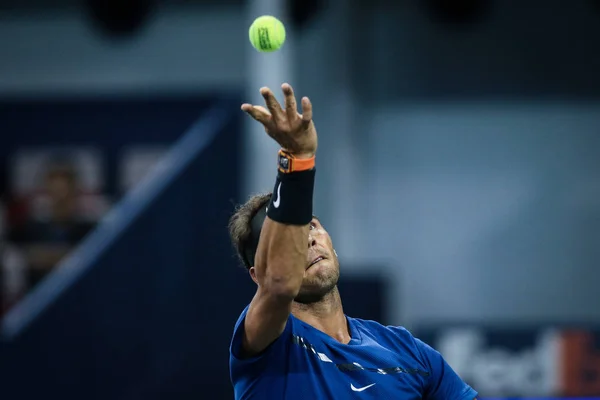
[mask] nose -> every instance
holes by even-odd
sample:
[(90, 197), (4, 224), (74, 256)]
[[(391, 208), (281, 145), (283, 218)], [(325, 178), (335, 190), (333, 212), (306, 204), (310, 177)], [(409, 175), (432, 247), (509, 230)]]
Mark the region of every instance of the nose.
[(309, 235), (308, 240), (308, 248), (310, 248), (316, 246), (317, 242), (312, 236), (313, 235)]

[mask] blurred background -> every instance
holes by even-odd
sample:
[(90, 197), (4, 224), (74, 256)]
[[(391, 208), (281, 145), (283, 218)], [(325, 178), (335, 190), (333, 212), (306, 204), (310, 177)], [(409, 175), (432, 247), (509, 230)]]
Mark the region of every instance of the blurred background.
[[(17, 400), (59, 395), (62, 399), (231, 399), (227, 350), (235, 321), (255, 290), (231, 248), (225, 226), (235, 205), (254, 193), (273, 189), (276, 145), (266, 138), (262, 129), (239, 112), (240, 102), (261, 102), (257, 89), (291, 82), (299, 96), (311, 96), (320, 142), (315, 209), (332, 236), (342, 263), (341, 291), (347, 315), (404, 326), (442, 352), (456, 371), (484, 397), (600, 396), (600, 1), (525, 0), (518, 2), (494, 0), (219, 0), (0, 0), (0, 297), (3, 315), (0, 336), (0, 399)], [(271, 14), (286, 22), (287, 42), (278, 53), (260, 54), (250, 47), (247, 30), (254, 17)]]

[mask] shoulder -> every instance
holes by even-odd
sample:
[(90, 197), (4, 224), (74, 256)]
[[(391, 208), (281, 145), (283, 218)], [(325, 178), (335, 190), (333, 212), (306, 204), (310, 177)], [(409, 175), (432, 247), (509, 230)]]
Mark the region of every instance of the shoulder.
[(390, 340), (397, 344), (401, 344), (410, 347), (418, 347), (422, 342), (414, 337), (409, 330), (401, 326), (387, 326), (375, 321), (358, 319), (353, 319), (363, 334), (369, 335), (379, 340), (388, 341)]
[(292, 318), (290, 314), (284, 332), (264, 351), (260, 354), (252, 357), (247, 358), (242, 356), (242, 345), (244, 337), (244, 325), (249, 306), (246, 306), (236, 321), (230, 345), (230, 360), (232, 364), (255, 364), (255, 367), (259, 360), (267, 358), (274, 353), (279, 353), (285, 350), (285, 344), (291, 335), (292, 325)]
[(416, 374), (423, 378), (423, 398), (431, 400), (446, 399), (450, 398), (464, 400), (471, 400), (477, 397), (477, 392), (464, 382), (447, 363), (439, 352), (421, 340), (415, 337), (406, 328), (398, 326), (384, 326), (373, 321), (366, 321), (356, 320), (363, 330), (363, 336), (370, 336), (380, 344), (392, 350), (401, 357), (407, 372)]
[(229, 360), (230, 378), (233, 385), (236, 398), (241, 398), (256, 393), (271, 393), (273, 398), (281, 397), (282, 390), (281, 383), (274, 382), (273, 377), (278, 375), (285, 370), (284, 365), (290, 350), (293, 320), (289, 316), (284, 332), (260, 354), (249, 357), (243, 357), (242, 347), (244, 331), (244, 324), (249, 305), (241, 313), (235, 324), (229, 350)]
[(361, 330), (361, 334), (371, 338), (380, 344), (390, 349), (395, 351), (408, 359), (412, 359), (419, 366), (428, 370), (430, 369), (429, 360), (431, 352), (436, 352), (433, 348), (414, 336), (409, 330), (401, 326), (389, 326), (383, 325), (375, 321), (354, 319)]
[(432, 358), (441, 358), (441, 354), (432, 347), (420, 339), (416, 337), (406, 328), (399, 326), (393, 326), (388, 328), (390, 328), (404, 344), (415, 352), (415, 356), (426, 366), (428, 370), (432, 370)]

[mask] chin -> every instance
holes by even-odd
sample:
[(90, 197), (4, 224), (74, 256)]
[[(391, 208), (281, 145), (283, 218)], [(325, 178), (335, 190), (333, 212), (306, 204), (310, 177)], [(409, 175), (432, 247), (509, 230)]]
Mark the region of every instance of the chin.
[(339, 274), (328, 271), (321, 274), (311, 276), (305, 279), (305, 281), (299, 293), (295, 299), (296, 302), (304, 304), (309, 304), (319, 302), (336, 287), (339, 278)]
[(313, 265), (308, 267), (305, 272), (307, 273), (305, 274), (317, 273), (321, 274), (324, 273), (328, 274), (334, 267), (335, 269), (335, 265), (331, 260), (327, 259), (324, 259)]

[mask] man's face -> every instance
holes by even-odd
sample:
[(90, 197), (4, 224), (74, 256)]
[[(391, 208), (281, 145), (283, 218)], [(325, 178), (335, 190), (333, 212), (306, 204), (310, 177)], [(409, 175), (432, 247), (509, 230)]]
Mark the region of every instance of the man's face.
[(54, 202), (58, 202), (66, 200), (70, 198), (74, 193), (74, 186), (71, 179), (67, 175), (58, 173), (53, 173), (48, 176), (46, 183), (48, 193), (50, 197)]
[(318, 219), (313, 218), (310, 225), (308, 240), (308, 256), (302, 285), (300, 291), (295, 299), (296, 302), (303, 303), (312, 303), (320, 300), (336, 286), (340, 275), (338, 258), (334, 250), (331, 238)]

